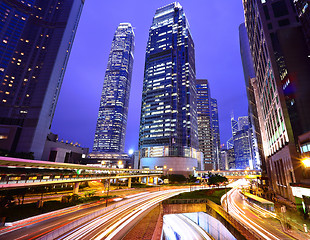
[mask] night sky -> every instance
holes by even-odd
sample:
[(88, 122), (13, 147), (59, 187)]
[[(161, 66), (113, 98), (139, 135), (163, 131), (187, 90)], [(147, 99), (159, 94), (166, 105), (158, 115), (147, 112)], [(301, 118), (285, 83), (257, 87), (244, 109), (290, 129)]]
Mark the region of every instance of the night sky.
[[(138, 150), (139, 124), (146, 44), (148, 39), (148, 32), (156, 9), (172, 2), (165, 0), (86, 0), (66, 71), (57, 106), (52, 126), (52, 132), (59, 135), (59, 140), (78, 142), (84, 147), (92, 148), (103, 82), (109, 53), (114, 33), (120, 22), (130, 22), (135, 28), (135, 46), (134, 61), (128, 120), (125, 149), (126, 153), (130, 149)], [(244, 21), (242, 0), (180, 0), (190, 25), (196, 53), (196, 78), (208, 78), (211, 88), (211, 97), (217, 98), (219, 107), (220, 133), (221, 143), (225, 143), (231, 137), (230, 118), (233, 111), (235, 118), (247, 115), (247, 99), (239, 47), (238, 27)]]

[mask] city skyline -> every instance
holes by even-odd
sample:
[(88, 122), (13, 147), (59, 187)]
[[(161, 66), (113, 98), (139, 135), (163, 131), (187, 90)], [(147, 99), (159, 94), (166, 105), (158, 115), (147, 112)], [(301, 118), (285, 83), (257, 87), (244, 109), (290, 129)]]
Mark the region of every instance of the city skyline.
[[(146, 4), (141, 1), (133, 1), (145, 10), (138, 17), (134, 9), (126, 2), (122, 5), (111, 3), (102, 4), (98, 0), (91, 3), (86, 2), (77, 34), (76, 40), (68, 66), (51, 131), (58, 134), (60, 139), (78, 142), (83, 146), (91, 148), (96, 124), (96, 120), (104, 73), (113, 34), (117, 25), (121, 22), (131, 22), (136, 31), (136, 49), (132, 85), (132, 90), (129, 107), (128, 126), (125, 148), (126, 153), (130, 148), (137, 150), (141, 97), (142, 93), (143, 69), (148, 32), (153, 14), (158, 7), (171, 3), (171, 1), (155, 2)], [(222, 142), (228, 140), (230, 133), (230, 115), (233, 110), (237, 117), (247, 113), (247, 103), (241, 61), (239, 51), (238, 26), (244, 21), (242, 3), (236, 4), (229, 4), (228, 9), (221, 9), (219, 3), (212, 1), (207, 4), (202, 1), (196, 1), (193, 5), (180, 0), (181, 5), (185, 8), (191, 25), (191, 30), (197, 51), (196, 64), (197, 78), (208, 78), (213, 92), (213, 96), (218, 99), (219, 108), (220, 130)], [(103, 14), (97, 17), (92, 14), (96, 6), (100, 6), (107, 15)], [(206, 26), (201, 22), (201, 18), (197, 17), (197, 13), (208, 13), (205, 20), (211, 22)], [(94, 38), (101, 39), (95, 51), (91, 51), (92, 47), (90, 43)], [(205, 45), (203, 39), (207, 39), (211, 43)], [(88, 64), (87, 58), (93, 59), (92, 64)], [(200, 5), (205, 6), (205, 11), (201, 11)], [(221, 23), (222, 27), (219, 32), (217, 25)], [(83, 89), (86, 83), (88, 86), (88, 90)], [(220, 71), (223, 66), (227, 71)], [(119, 12), (112, 11), (117, 8)], [(77, 68), (78, 64), (82, 68)]]

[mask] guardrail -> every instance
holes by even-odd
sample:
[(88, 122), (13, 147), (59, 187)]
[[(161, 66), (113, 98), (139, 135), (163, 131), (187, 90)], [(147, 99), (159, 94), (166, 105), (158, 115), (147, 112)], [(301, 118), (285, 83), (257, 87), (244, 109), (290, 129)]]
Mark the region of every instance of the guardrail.
[(143, 174), (133, 174), (121, 175), (117, 174), (113, 175), (98, 175), (100, 174), (93, 175), (89, 174), (81, 176), (77, 175), (64, 175), (50, 176), (48, 179), (47, 176), (19, 176), (1, 177), (0, 182), (0, 189), (8, 188), (13, 187), (24, 187), (36, 185), (44, 185), (62, 183), (70, 183), (96, 180), (109, 179), (117, 179), (139, 177), (155, 177), (161, 174), (151, 173), (147, 174)]

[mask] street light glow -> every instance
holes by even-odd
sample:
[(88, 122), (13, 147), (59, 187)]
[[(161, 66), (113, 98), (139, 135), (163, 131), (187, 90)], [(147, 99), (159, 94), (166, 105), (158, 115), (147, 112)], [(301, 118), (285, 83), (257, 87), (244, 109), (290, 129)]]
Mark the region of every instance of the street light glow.
[(309, 166), (310, 168), (310, 159), (309, 158), (305, 158), (307, 159), (302, 160), (302, 162), (304, 165), (304, 166), (308, 168)]
[(134, 152), (133, 148), (132, 150), (131, 148), (128, 152), (129, 155), (132, 155)]

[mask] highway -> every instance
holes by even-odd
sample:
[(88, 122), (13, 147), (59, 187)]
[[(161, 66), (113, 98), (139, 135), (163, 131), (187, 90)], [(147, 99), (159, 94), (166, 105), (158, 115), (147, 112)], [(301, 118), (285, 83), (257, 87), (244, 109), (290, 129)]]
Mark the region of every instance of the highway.
[(201, 228), (195, 223), (185, 216), (181, 214), (169, 214), (164, 216), (163, 223), (163, 232), (166, 240), (177, 240), (181, 239), (188, 240), (211, 240), (212, 238)]
[[(271, 214), (267, 211), (263, 211), (262, 208), (260, 214), (251, 210), (251, 207), (247, 203), (245, 199), (244, 201), (238, 188), (235, 188), (228, 193), (228, 211), (230, 215), (231, 215), (247, 228), (251, 230), (254, 234), (262, 239), (271, 240), (290, 240), (294, 238), (284, 233), (281, 227), (279, 220), (275, 219), (273, 214)], [(227, 209), (226, 201), (223, 201), (223, 205), (224, 209)]]
[[(107, 233), (113, 232), (113, 235), (109, 234), (112, 237), (117, 234), (121, 234), (123, 226), (135, 219), (149, 208), (163, 200), (172, 196), (188, 190), (188, 188), (184, 189), (175, 189), (134, 195), (126, 200), (130, 202), (122, 206), (115, 208), (111, 212), (107, 212), (98, 218), (90, 222), (85, 226), (81, 226), (75, 231), (71, 232), (62, 238), (71, 239), (70, 235), (74, 236), (74, 238), (83, 239), (101, 239), (102, 234), (107, 235)], [(0, 229), (0, 240), (5, 239), (28, 240), (39, 238), (50, 232), (58, 229), (85, 216), (105, 208), (104, 201), (99, 201), (95, 203), (81, 205), (38, 216), (30, 219), (21, 221), (12, 226)], [(87, 236), (78, 236), (80, 232), (75, 232), (82, 228), (86, 229), (90, 228), (94, 231), (87, 231)]]
[(121, 239), (141, 217), (151, 209), (155, 205), (156, 205), (163, 200), (171, 197), (187, 190), (178, 190), (168, 190), (164, 192), (154, 192), (139, 198), (127, 204), (113, 210), (67, 233), (56, 239), (68, 240), (77, 239), (75, 240), (86, 239), (92, 239), (96, 240), (103, 239)]

